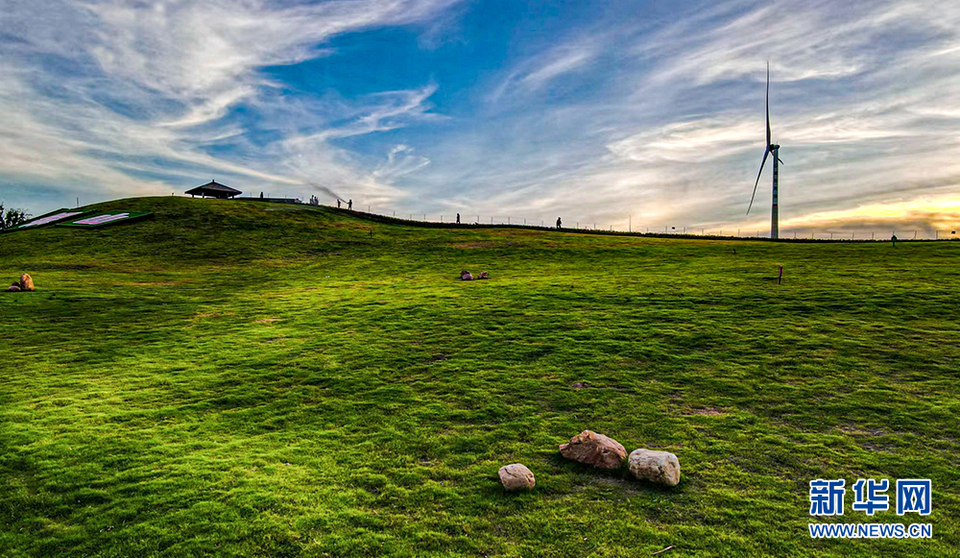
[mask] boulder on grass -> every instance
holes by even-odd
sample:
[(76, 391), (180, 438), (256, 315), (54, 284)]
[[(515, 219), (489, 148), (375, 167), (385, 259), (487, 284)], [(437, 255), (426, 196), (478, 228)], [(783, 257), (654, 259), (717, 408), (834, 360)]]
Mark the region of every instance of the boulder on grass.
[(32, 277), (28, 274), (25, 273), (21, 275), (19, 283), (22, 290), (29, 291), (35, 291), (34, 283)]
[(589, 430), (585, 430), (572, 438), (569, 443), (561, 444), (559, 448), (561, 455), (572, 460), (604, 469), (616, 469), (621, 467), (627, 454), (624, 447), (617, 441), (604, 435)]
[(468, 271), (466, 270), (462, 270), (460, 274), (460, 278), (465, 281), (474, 279), (473, 275)]
[(636, 478), (668, 486), (676, 486), (680, 480), (680, 466), (677, 456), (671, 452), (643, 449), (636, 449), (629, 455), (629, 470)]
[(535, 484), (535, 479), (533, 474), (525, 465), (518, 463), (513, 463), (500, 468), (498, 473), (501, 482), (504, 488), (509, 491), (526, 490), (534, 488)]

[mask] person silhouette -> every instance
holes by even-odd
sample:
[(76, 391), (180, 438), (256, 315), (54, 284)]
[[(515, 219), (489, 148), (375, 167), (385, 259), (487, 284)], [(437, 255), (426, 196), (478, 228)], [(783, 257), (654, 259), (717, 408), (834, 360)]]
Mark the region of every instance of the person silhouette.
[(456, 224), (460, 224), (460, 215), (458, 212), (456, 215)]
[(341, 201), (338, 197), (337, 202), (337, 207), (340, 208), (341, 208)]
[(559, 217), (558, 216), (556, 223), (556, 228), (559, 229), (561, 228), (562, 224), (561, 218)]
[(260, 199), (263, 199), (264, 197), (264, 195), (262, 191), (260, 194)]
[(348, 209), (352, 210), (352, 199), (349, 199), (348, 202)]
[(894, 233), (894, 235), (892, 235), (891, 239), (893, 247), (896, 248), (897, 237)]

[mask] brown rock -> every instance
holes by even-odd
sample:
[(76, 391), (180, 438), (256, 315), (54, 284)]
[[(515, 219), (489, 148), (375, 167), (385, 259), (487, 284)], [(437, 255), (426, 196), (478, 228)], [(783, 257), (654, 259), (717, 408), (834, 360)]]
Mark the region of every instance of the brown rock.
[(636, 478), (669, 486), (676, 486), (680, 480), (680, 465), (676, 455), (669, 452), (644, 449), (637, 449), (629, 455), (629, 470)]
[(559, 446), (560, 453), (566, 458), (603, 469), (616, 469), (621, 467), (627, 454), (624, 447), (618, 442), (604, 435), (589, 430), (585, 430), (572, 438), (570, 442)]
[(462, 270), (460, 276), (461, 280), (473, 280), (474, 278), (470, 272), (466, 270)]
[(19, 282), (22, 290), (29, 291), (34, 291), (35, 289), (32, 277), (27, 273), (22, 274)]
[(499, 477), (504, 488), (509, 491), (524, 490), (528, 490), (534, 488), (535, 484), (535, 479), (533, 474), (525, 465), (518, 463), (514, 463), (499, 468)]

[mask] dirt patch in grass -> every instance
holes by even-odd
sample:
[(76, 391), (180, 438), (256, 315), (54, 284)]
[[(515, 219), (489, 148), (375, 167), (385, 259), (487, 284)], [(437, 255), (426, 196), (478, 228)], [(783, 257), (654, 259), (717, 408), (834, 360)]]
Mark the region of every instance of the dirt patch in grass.
[(711, 407), (701, 407), (699, 408), (689, 408), (682, 410), (682, 414), (687, 415), (714, 416), (724, 416), (729, 413), (719, 408)]
[(163, 281), (141, 282), (121, 282), (115, 284), (121, 286), (144, 287), (176, 286), (187, 283), (187, 281), (181, 280), (175, 281)]
[(270, 324), (275, 323), (281, 321), (281, 318), (273, 317), (266, 317), (264, 318), (257, 319), (256, 318), (255, 323), (266, 324)]

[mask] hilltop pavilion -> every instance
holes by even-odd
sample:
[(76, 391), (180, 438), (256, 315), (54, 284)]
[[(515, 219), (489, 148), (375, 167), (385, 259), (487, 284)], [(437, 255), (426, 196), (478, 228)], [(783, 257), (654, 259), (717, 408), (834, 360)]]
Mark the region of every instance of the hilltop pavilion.
[(201, 195), (201, 197), (209, 197), (221, 199), (228, 199), (243, 193), (240, 191), (225, 185), (217, 183), (214, 179), (210, 182), (186, 191), (185, 193), (192, 196)]

